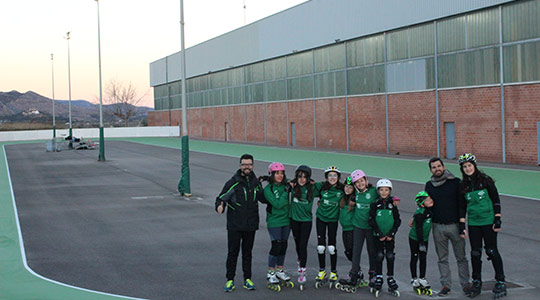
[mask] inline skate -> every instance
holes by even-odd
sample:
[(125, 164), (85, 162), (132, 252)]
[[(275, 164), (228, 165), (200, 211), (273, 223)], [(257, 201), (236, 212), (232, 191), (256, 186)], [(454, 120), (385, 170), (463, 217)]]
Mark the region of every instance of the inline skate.
[(337, 284), (338, 282), (338, 277), (337, 272), (332, 271), (330, 274), (329, 279), (329, 288), (331, 289), (335, 287), (338, 288)]
[(272, 290), (279, 292), (281, 289), (280, 282), (278, 278), (277, 277), (275, 270), (269, 270), (267, 274), (267, 287)]
[(315, 288), (320, 288), (325, 284), (328, 279), (326, 275), (327, 275), (325, 271), (326, 270), (320, 270), (316, 278), (315, 279)]
[(493, 289), (493, 297), (494, 299), (501, 298), (507, 295), (507, 291), (506, 286), (504, 281), (497, 281)]
[(294, 283), (292, 282), (290, 277), (282, 270), (284, 269), (280, 269), (276, 270), (276, 276), (279, 281), (281, 286), (285, 286), (289, 288), (293, 288), (294, 287)]
[(306, 282), (307, 282), (307, 275), (306, 268), (303, 268), (299, 267), (298, 272), (298, 280), (299, 288), (302, 292), (304, 290)]
[(424, 278), (414, 278), (411, 282), (413, 286), (413, 290), (417, 292), (418, 295), (423, 295), (432, 296), (433, 292), (428, 281)]
[(370, 287), (370, 293), (376, 294), (375, 295), (376, 299), (377, 298), (380, 296), (380, 292), (382, 288), (383, 284), (383, 279), (382, 275), (379, 275), (375, 277), (374, 276), (375, 280), (373, 281), (373, 285), (374, 286)]
[(396, 297), (400, 297), (400, 293), (398, 290), (398, 286), (395, 280), (392, 276), (391, 276), (387, 278), (388, 288), (388, 292), (392, 295)]
[(473, 298), (477, 296), (481, 293), (482, 287), (482, 281), (477, 279), (475, 280), (473, 280), (469, 295), (470, 298)]

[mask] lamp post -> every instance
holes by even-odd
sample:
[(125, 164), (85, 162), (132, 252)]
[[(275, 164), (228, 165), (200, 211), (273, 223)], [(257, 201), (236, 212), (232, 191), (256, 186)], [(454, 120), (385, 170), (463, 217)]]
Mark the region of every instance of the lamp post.
[(54, 91), (54, 57), (52, 53), (51, 56), (51, 62), (52, 80), (52, 106), (53, 124), (53, 138), (56, 138), (56, 133), (55, 114), (55, 100)]
[[(66, 37), (68, 49), (68, 90), (69, 100), (68, 104), (69, 116), (69, 136), (73, 138), (72, 129), (72, 117), (71, 98), (71, 85), (70, 66), (70, 47), (69, 43), (70, 39), (70, 32), (67, 32)], [(71, 142), (70, 145), (72, 145)]]
[(98, 161), (105, 161), (104, 140), (103, 118), (102, 111), (102, 86), (101, 63), (101, 58), (100, 35), (100, 29), (99, 6), (99, 0), (95, 0), (97, 4), (97, 13), (98, 45), (98, 49), (99, 71), (99, 97), (100, 101), (99, 106), (99, 118), (100, 122), (99, 129), (99, 152)]
[(178, 190), (180, 194), (189, 197), (192, 195), (190, 189), (190, 182), (189, 159), (189, 142), (187, 126), (187, 116), (186, 93), (186, 63), (185, 56), (184, 33), (184, 23), (183, 4), (183, 0), (180, 0), (180, 10), (181, 38), (181, 57), (182, 77), (181, 82), (182, 86), (182, 97), (181, 101), (182, 105), (182, 157), (181, 176), (180, 180), (178, 184)]

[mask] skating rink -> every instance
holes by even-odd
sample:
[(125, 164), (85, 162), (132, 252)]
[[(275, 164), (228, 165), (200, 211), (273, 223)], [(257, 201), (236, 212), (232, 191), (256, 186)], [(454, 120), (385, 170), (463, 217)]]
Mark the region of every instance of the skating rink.
[[(286, 161), (287, 175), (292, 178), (296, 165), (305, 163), (317, 167), (313, 172), (316, 180), (323, 180), (322, 166), (334, 164), (345, 170), (358, 168), (376, 170), (378, 160), (390, 165), (390, 170), (383, 166), (376, 175), (395, 178), (393, 194), (401, 198), (400, 209), (402, 224), (397, 234), (395, 273), (402, 299), (422, 299), (428, 296), (417, 296), (410, 286), (408, 231), (407, 223), (415, 209), (413, 198), (430, 176), (426, 160), (419, 158), (394, 159), (382, 156), (373, 158), (377, 163), (368, 166), (363, 157), (346, 154), (349, 158), (341, 158), (342, 154), (311, 151), (299, 152), (285, 148), (269, 148), (232, 144), (195, 142), (190, 155), (191, 187), (193, 197), (182, 198), (176, 190), (180, 174), (180, 139), (106, 140), (106, 162), (97, 162), (97, 150), (46, 153), (42, 143), (4, 144), (0, 178), (0, 299), (119, 299), (123, 298), (160, 299), (356, 299), (376, 298), (363, 287), (355, 295), (326, 287), (315, 289), (314, 279), (318, 270), (315, 229), (313, 225), (308, 254), (308, 284), (305, 290), (283, 289), (279, 294), (266, 288), (267, 257), (271, 245), (265, 222), (265, 205), (259, 206), (261, 220), (253, 251), (253, 278), (257, 291), (244, 291), (240, 258), (237, 266), (236, 289), (233, 293), (224, 293), (226, 248), (226, 216), (215, 213), (214, 202), (223, 185), (238, 168), (238, 158), (241, 153), (253, 153), (255, 157), (255, 174), (264, 176), (270, 160)], [(540, 206), (539, 195), (524, 193), (522, 197), (502, 196), (502, 230), (499, 236), (499, 245), (509, 286), (507, 299), (539, 299), (540, 291)], [(517, 173), (528, 178), (540, 178), (540, 169), (490, 165), (497, 168), (497, 176), (504, 176), (506, 182)], [(434, 245), (429, 241), (427, 278), (435, 290), (441, 289)], [(350, 263), (344, 256), (340, 227), (338, 233), (338, 274), (343, 277), (350, 270)], [(285, 267), (296, 284), (296, 255), (291, 234)], [(451, 252), (450, 258), (453, 280), (451, 299), (466, 299), (459, 286), (455, 260)], [(538, 188), (516, 177), (515, 186), (507, 194)], [(483, 254), (483, 281), (493, 280), (493, 267)], [(486, 282), (483, 293), (475, 299), (492, 299), (490, 283)], [(367, 255), (364, 250), (362, 257), (362, 269), (367, 272)], [(375, 183), (378, 178), (367, 171), (370, 182)], [(379, 299), (394, 299), (384, 292)], [(351, 165), (350, 159), (359, 161), (358, 165)]]

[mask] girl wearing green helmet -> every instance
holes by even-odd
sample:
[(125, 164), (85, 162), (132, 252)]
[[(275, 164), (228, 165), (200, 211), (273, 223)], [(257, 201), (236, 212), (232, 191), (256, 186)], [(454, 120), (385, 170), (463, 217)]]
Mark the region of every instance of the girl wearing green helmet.
[[(427, 192), (421, 191), (416, 195), (415, 200), (418, 207), (409, 223), (410, 228), (409, 237), (409, 241), (411, 256), (410, 263), (410, 267), (413, 289), (419, 294), (433, 295), (428, 282), (425, 278), (427, 261), (427, 251), (429, 236), (431, 229), (432, 213), (433, 201)], [(417, 266), (418, 260), (420, 269), (419, 278), (417, 275)]]

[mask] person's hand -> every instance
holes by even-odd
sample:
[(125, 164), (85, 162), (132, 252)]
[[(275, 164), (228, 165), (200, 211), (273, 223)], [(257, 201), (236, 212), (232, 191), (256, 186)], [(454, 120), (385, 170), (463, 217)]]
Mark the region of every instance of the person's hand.
[(501, 231), (501, 223), (502, 225), (501, 217), (499, 216), (495, 216), (494, 225), (493, 223), (493, 228), (494, 232), (498, 232)]
[(425, 243), (420, 243), (419, 246), (419, 251), (422, 252), (427, 252), (427, 248)]
[(378, 239), (382, 242), (386, 240), (388, 238), (385, 236), (381, 237)]
[(223, 203), (217, 207), (217, 212), (218, 214), (222, 214), (224, 210), (225, 204), (225, 202), (221, 202)]
[(389, 236), (386, 236), (386, 241), (392, 241), (393, 238)]
[(467, 237), (467, 232), (465, 228), (465, 224), (464, 222), (460, 222), (458, 226), (458, 230), (461, 237), (461, 238), (466, 239)]
[(408, 223), (408, 226), (411, 227), (413, 226), (413, 220), (414, 222), (413, 218), (411, 218)]
[(348, 205), (349, 205), (349, 207), (353, 208), (356, 204), (354, 201), (350, 201)]
[(397, 197), (393, 197), (393, 204), (394, 206), (398, 206), (400, 202), (400, 199)]

